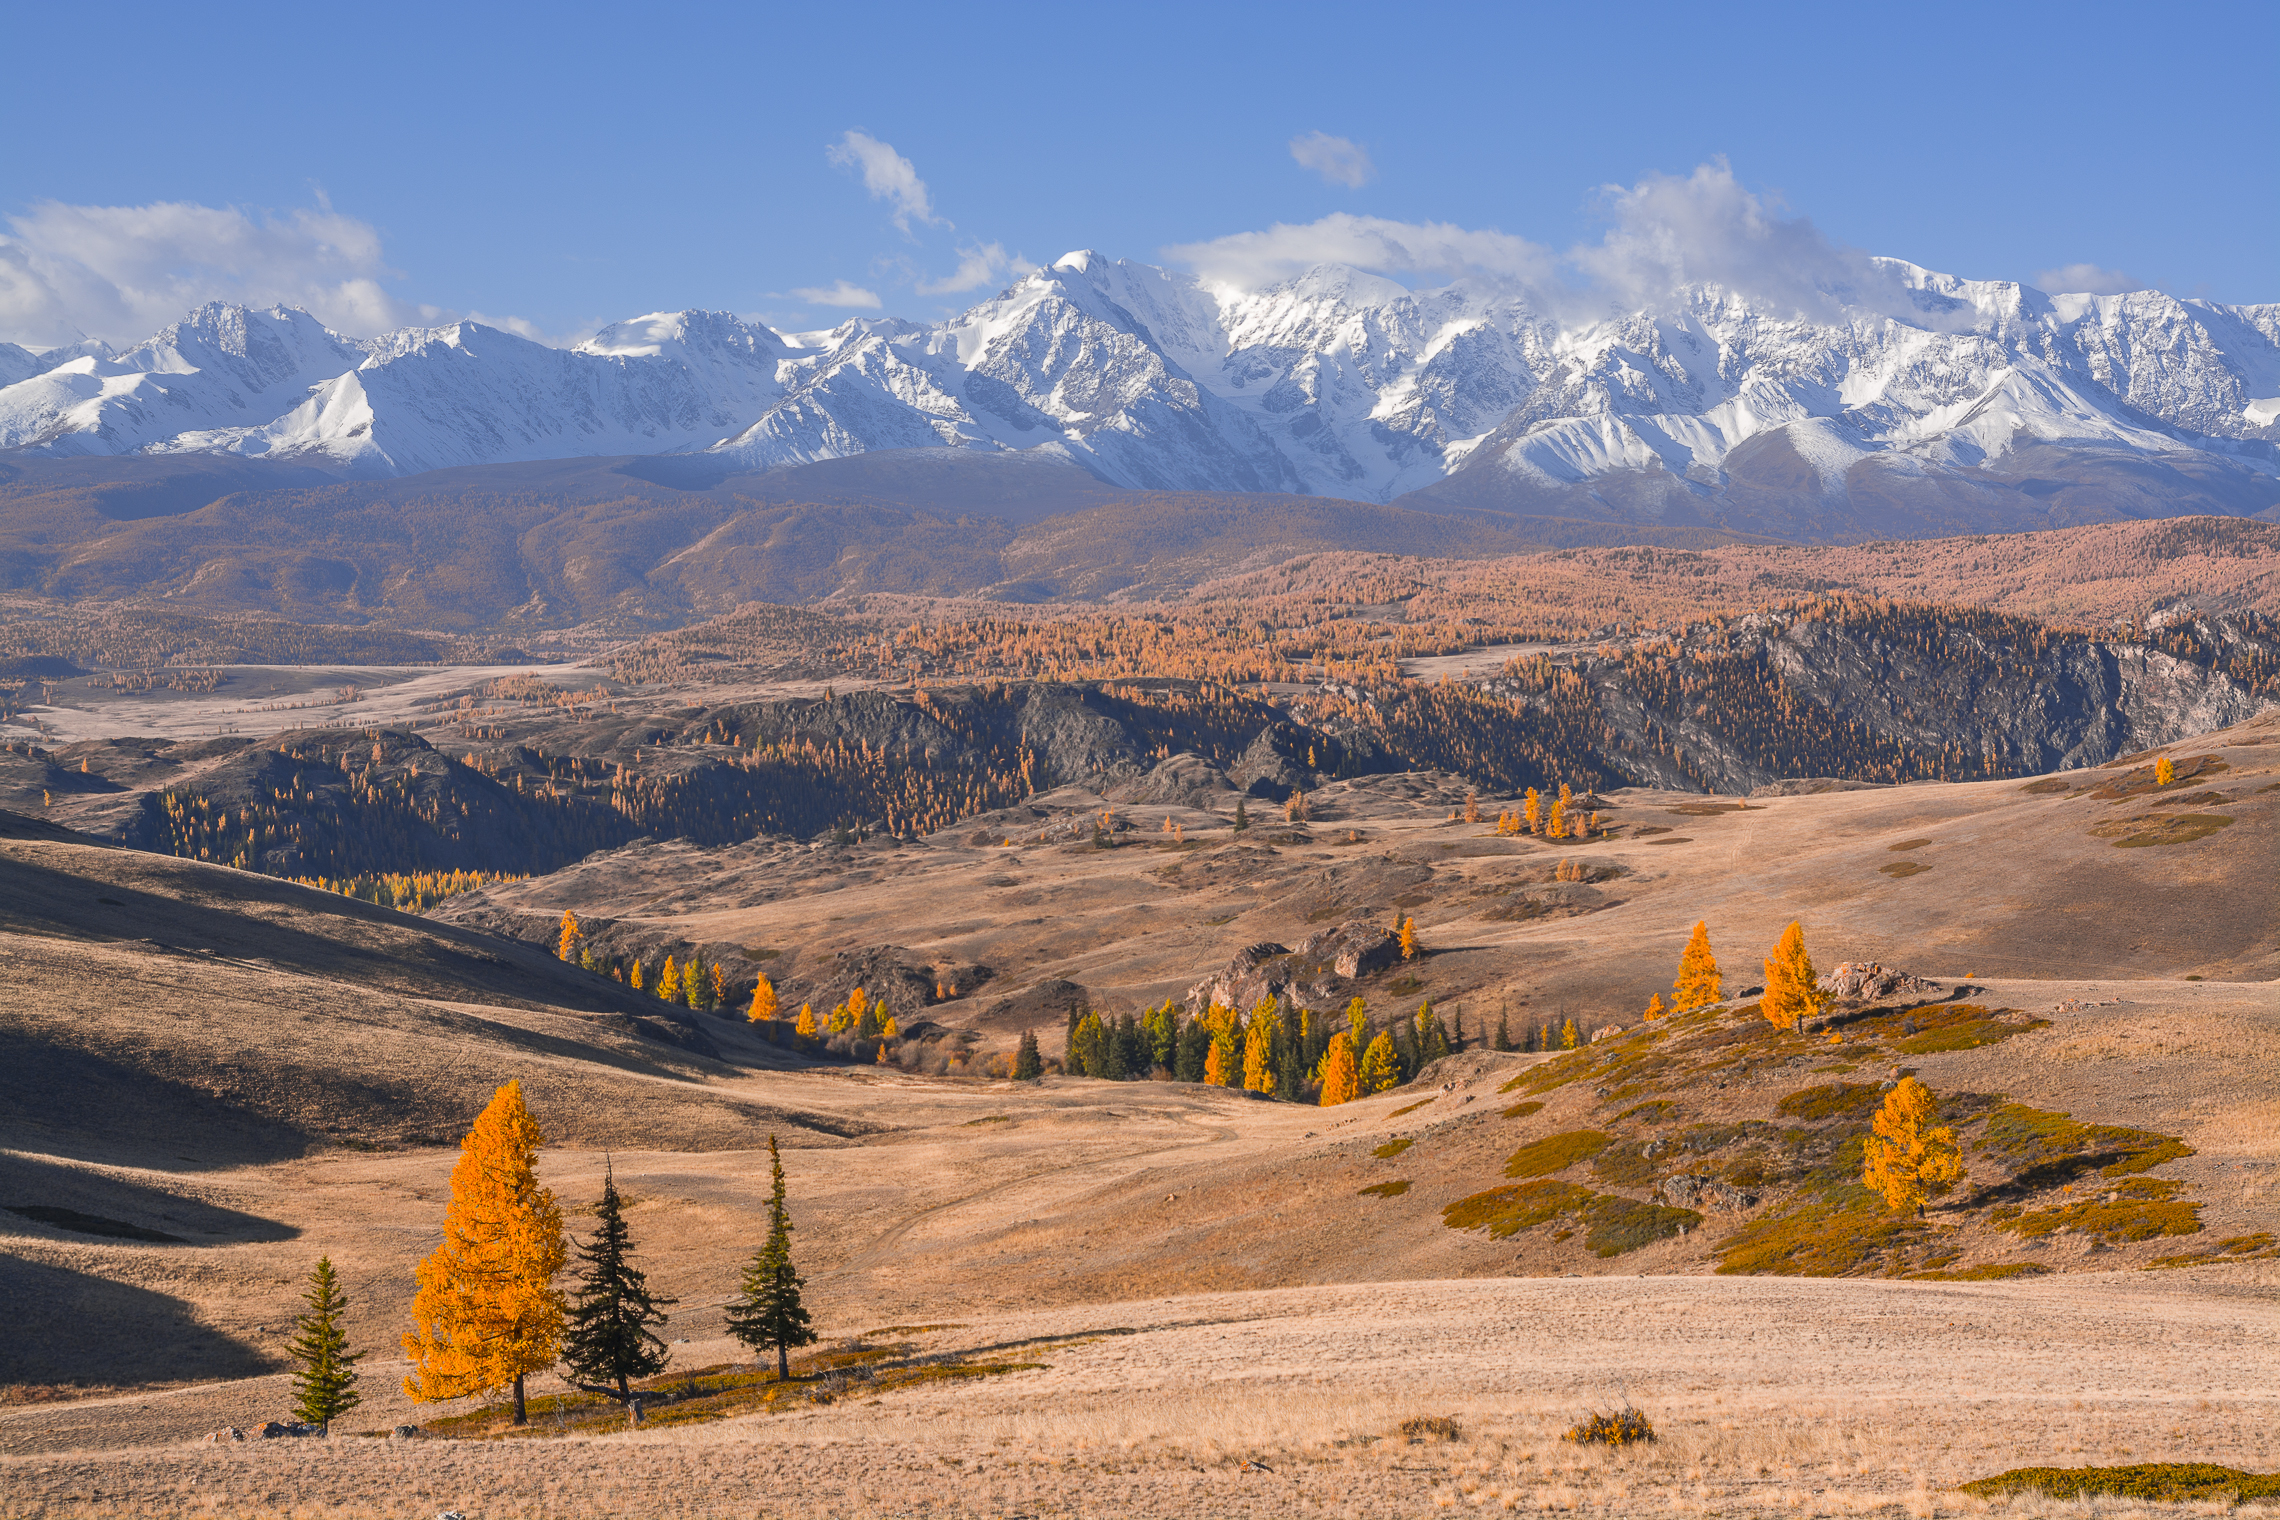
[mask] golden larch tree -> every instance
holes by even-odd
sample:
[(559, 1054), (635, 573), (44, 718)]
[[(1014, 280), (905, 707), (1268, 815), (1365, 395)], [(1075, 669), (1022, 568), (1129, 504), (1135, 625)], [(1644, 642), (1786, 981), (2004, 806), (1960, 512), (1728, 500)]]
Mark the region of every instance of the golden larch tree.
[(1400, 946), (1403, 960), (1415, 959), (1419, 952), (1419, 944), (1413, 917), (1405, 917), (1400, 926)]
[(643, 970), (641, 960), (637, 957), (631, 962), (627, 979), (627, 983), (632, 991), (643, 991)]
[(1646, 1021), (1654, 1021), (1665, 1017), (1664, 1007), (1658, 993), (1650, 996), (1650, 1001), (1645, 1010), (1643, 1016)]
[(1709, 939), (1706, 922), (1698, 922), (1683, 953), (1678, 977), (1674, 984), (1673, 1012), (1682, 1013), (1723, 1001), (1722, 979)]
[(1359, 1096), (1358, 1073), (1352, 1042), (1345, 1034), (1332, 1037), (1328, 1052), (1324, 1059), (1319, 1106), (1334, 1106), (1351, 1101)]
[(674, 958), (669, 954), (666, 959), (657, 986), (657, 995), (664, 1000), (674, 1002), (682, 1001), (683, 991), (681, 972)]
[(1271, 1094), (1275, 1087), (1275, 1076), (1271, 1059), (1271, 1050), (1275, 1017), (1272, 1001), (1268, 998), (1255, 1010), (1246, 1030), (1243, 1061), (1243, 1086), (1245, 1091)]
[(1208, 1085), (1223, 1087), (1229, 1085), (1231, 1072), (1234, 1065), (1232, 1044), (1214, 1037), (1207, 1052), (1204, 1081)]
[(1523, 819), (1528, 831), (1534, 833), (1540, 833), (1543, 819), (1543, 803), (1541, 795), (1537, 789), (1530, 787), (1524, 793)]
[(748, 1020), (755, 1023), (776, 1018), (778, 1006), (776, 992), (771, 980), (763, 974), (756, 985), (748, 1013)]
[(1796, 1029), (1802, 1020), (1815, 1014), (1828, 1002), (1828, 995), (1818, 988), (1817, 978), (1805, 946), (1800, 922), (1793, 921), (1783, 932), (1771, 957), (1763, 962), (1766, 980), (1762, 1008), (1765, 1017), (1779, 1029)]
[(2164, 756), (2157, 759), (2155, 770), (2155, 779), (2158, 786), (2166, 787), (2174, 783), (2175, 777), (2175, 765), (2170, 757)]
[(1562, 1048), (1568, 1050), (1577, 1049), (1581, 1043), (1579, 1032), (1571, 1016), (1564, 1023), (1560, 1036)]
[(558, 960), (574, 963), (579, 959), (579, 949), (582, 938), (582, 929), (573, 911), (565, 909), (561, 922), (557, 950)]
[(535, 1179), (535, 1159), (543, 1139), (516, 1080), (501, 1086), (462, 1142), (461, 1155), (452, 1172), (444, 1241), (418, 1268), (412, 1328), (401, 1340), (413, 1368), (403, 1387), (413, 1401), (432, 1402), (513, 1389), (516, 1424), (526, 1423), (524, 1377), (553, 1365), (563, 1329), (564, 1296), (551, 1285), (565, 1258), (560, 1211), (553, 1194)]
[(1372, 1094), (1390, 1089), (1400, 1082), (1400, 1064), (1389, 1032), (1381, 1032), (1371, 1042), (1362, 1057), (1359, 1075), (1359, 1087), (1364, 1094)]
[(1552, 839), (1566, 838), (1566, 816), (1568, 804), (1565, 799), (1555, 799), (1551, 807), (1544, 831), (1545, 837)]
[(804, 1040), (812, 1040), (817, 1037), (818, 1031), (816, 1016), (811, 1004), (803, 1002), (795, 1028), (795, 1035)]
[(1888, 1094), (1865, 1140), (1863, 1184), (1880, 1193), (1893, 1211), (1921, 1214), (1926, 1197), (1946, 1193), (1963, 1175), (1960, 1153), (1951, 1127), (1929, 1127), (1938, 1116), (1938, 1102), (1929, 1089), (1914, 1077), (1904, 1077)]

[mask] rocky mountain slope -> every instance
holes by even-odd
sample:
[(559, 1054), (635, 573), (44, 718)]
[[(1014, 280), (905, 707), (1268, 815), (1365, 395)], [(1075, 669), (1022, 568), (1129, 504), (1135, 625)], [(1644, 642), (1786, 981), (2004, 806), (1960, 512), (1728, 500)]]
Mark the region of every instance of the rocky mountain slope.
[(564, 351), (470, 322), (347, 340), (297, 310), (209, 306), (123, 354), (8, 355), (0, 393), (0, 448), (62, 456), (197, 453), (293, 462), (340, 476), (392, 478), (445, 467), (603, 455), (700, 454), (745, 471), (906, 449), (1044, 453), (1126, 488), (1329, 494), (1381, 502), (1418, 490), (1438, 509), (1532, 511), (1643, 524), (1691, 521), (1803, 539), (2049, 524), (2053, 496), (2089, 485), (2097, 516), (2263, 511), (2280, 502), (2280, 306), (2223, 306), (2146, 290), (2120, 296), (2050, 295), (2012, 283), (1963, 280), (1888, 259), (1812, 316), (1715, 286), (1691, 286), (1661, 307), (1581, 320), (1554, 315), (1525, 292), (1474, 277), (1425, 291), (1333, 264), (1254, 290), (1079, 251), (944, 323), (859, 319), (826, 332), (788, 335), (717, 312), (658, 313), (619, 323)]
[[(485, 703), (479, 723), (433, 718), (425, 732), (380, 727), (289, 730), (261, 743), (229, 737), (187, 742), (121, 739), (0, 750), (0, 802), (146, 849), (295, 877), (452, 868), (535, 874), (646, 837), (711, 846), (880, 834), (905, 840), (978, 827), (1039, 795), (1078, 786), (1116, 806), (1171, 805), (1231, 816), (1239, 797), (1260, 812), (1335, 782), (1423, 770), (1507, 800), (1525, 788), (1646, 786), (1730, 795), (1768, 786), (1968, 781), (2095, 766), (2227, 726), (2280, 706), (2280, 635), (2268, 619), (2171, 615), (2128, 634), (2099, 637), (1982, 613), (1831, 598), (1769, 613), (1528, 655), (1460, 680), (1334, 679), (1239, 691), (1215, 681), (1165, 678), (972, 681), (916, 690), (762, 697), (725, 685), (658, 687), (636, 700)], [(1075, 816), (1055, 824), (1083, 843), (1095, 821)]]

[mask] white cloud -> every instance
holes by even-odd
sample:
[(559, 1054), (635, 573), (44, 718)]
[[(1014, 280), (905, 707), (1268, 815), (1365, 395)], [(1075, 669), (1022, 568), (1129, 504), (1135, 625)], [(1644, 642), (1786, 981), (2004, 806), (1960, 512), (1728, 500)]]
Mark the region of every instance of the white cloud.
[(839, 279), (831, 287), (804, 287), (794, 289), (790, 294), (812, 305), (839, 308), (879, 309), (882, 304), (880, 296), (871, 290), (852, 285), (846, 279)]
[(1550, 316), (1573, 320), (1664, 307), (1688, 291), (1709, 285), (1747, 299), (1764, 312), (1828, 320), (1851, 308), (1888, 312), (1918, 323), (1944, 320), (1905, 287), (1897, 270), (1860, 250), (1832, 242), (1807, 219), (1783, 215), (1778, 202), (1744, 188), (1721, 159), (1683, 176), (1651, 175), (1628, 187), (1608, 186), (1600, 192), (1609, 225), (1601, 239), (1557, 253), (1518, 236), (1439, 223), (1408, 223), (1336, 212), (1317, 221), (1164, 248), (1165, 258), (1192, 267), (1206, 282), (1251, 290), (1295, 277), (1320, 264), (1343, 264), (1404, 280), (1488, 279), (1514, 288)]
[(1743, 188), (1723, 159), (1698, 166), (1690, 176), (1651, 175), (1629, 188), (1606, 186), (1601, 192), (1613, 222), (1600, 244), (1571, 249), (1570, 260), (1597, 290), (1630, 309), (1650, 308), (1688, 286), (1713, 285), (1801, 315), (1827, 318), (1847, 305), (1866, 304), (1883, 310), (1897, 294), (1892, 279), (1863, 252), (1831, 242), (1805, 218), (1783, 218), (1776, 203)]
[(1326, 182), (1357, 190), (1375, 177), (1374, 165), (1366, 149), (1350, 140), (1317, 130), (1290, 140), (1289, 151), (1299, 165), (1319, 175)]
[(1554, 278), (1555, 260), (1549, 251), (1524, 239), (1493, 231), (1473, 231), (1445, 223), (1407, 223), (1345, 213), (1336, 213), (1305, 225), (1277, 224), (1266, 230), (1164, 248), (1164, 257), (1191, 266), (1206, 282), (1251, 289), (1293, 278), (1322, 263), (1345, 264), (1383, 274), (1452, 277), (1467, 273), (1486, 274), (1528, 283), (1547, 282)]
[(939, 281), (917, 280), (914, 289), (921, 295), (934, 295), (966, 292), (995, 283), (1008, 274), (1020, 276), (1033, 272), (1037, 266), (1019, 255), (1009, 256), (1001, 244), (989, 243), (959, 250), (961, 263), (951, 275)]
[(860, 130), (848, 130), (840, 141), (827, 147), (827, 159), (836, 166), (858, 171), (867, 190), (874, 199), (889, 201), (893, 207), (892, 219), (898, 228), (908, 234), (912, 220), (930, 225), (946, 225), (935, 215), (928, 189), (910, 160), (900, 155), (893, 147)]
[(92, 335), (120, 345), (136, 342), (206, 301), (302, 306), (339, 331), (368, 335), (400, 324), (410, 316), (380, 283), (395, 276), (384, 262), (379, 234), (369, 223), (324, 209), (258, 217), (237, 209), (178, 203), (109, 207), (43, 202), (9, 221), (10, 233), (0, 236), (0, 335), (30, 343), (57, 344)]
[(2030, 282), (2037, 288), (2051, 294), (2115, 295), (2152, 288), (2119, 270), (2109, 269), (2087, 263), (2075, 263), (2037, 273)]

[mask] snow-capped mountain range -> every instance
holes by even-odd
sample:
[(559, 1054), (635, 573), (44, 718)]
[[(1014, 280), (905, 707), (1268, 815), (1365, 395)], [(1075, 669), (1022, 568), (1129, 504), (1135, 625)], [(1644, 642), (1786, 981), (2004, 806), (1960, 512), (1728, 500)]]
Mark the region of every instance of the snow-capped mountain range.
[(1862, 460), (1913, 473), (1994, 466), (2029, 442), (2212, 461), (2253, 476), (2280, 478), (2280, 305), (2227, 306), (2150, 292), (2054, 296), (2015, 283), (1966, 281), (1887, 259), (1875, 265), (1901, 298), (1804, 319), (1717, 287), (1691, 287), (1657, 309), (1564, 321), (1490, 279), (1419, 291), (1353, 268), (1327, 265), (1259, 290), (1213, 287), (1193, 276), (1080, 251), (943, 323), (856, 319), (826, 332), (790, 334), (714, 312), (639, 316), (564, 350), (471, 322), (350, 339), (299, 310), (209, 305), (123, 353), (97, 343), (38, 353), (0, 342), (0, 449), (56, 456), (203, 453), (284, 460), (351, 478), (393, 477), (451, 466), (592, 456), (711, 453), (733, 468), (759, 470), (892, 449), (1045, 450), (1118, 485), (1157, 489), (1312, 493), (1384, 502), (1460, 472), (1470, 481), (1556, 489), (1622, 472), (1663, 472), (1692, 492), (1717, 491), (1736, 448), (1777, 432), (1831, 493)]

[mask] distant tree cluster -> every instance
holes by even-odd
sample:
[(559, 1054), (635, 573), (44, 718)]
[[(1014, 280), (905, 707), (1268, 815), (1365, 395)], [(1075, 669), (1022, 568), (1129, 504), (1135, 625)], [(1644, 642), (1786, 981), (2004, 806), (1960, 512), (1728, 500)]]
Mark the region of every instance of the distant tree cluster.
[[(1134, 1015), (1072, 1009), (1064, 1033), (1061, 1067), (1068, 1074), (1120, 1081), (1169, 1080), (1233, 1088), (1281, 1101), (1333, 1105), (1405, 1084), (1430, 1062), (1452, 1053), (1463, 1041), (1462, 1025), (1445, 1023), (1429, 1003), (1374, 1030), (1364, 1000), (1358, 996), (1336, 1017), (1295, 1006), (1289, 999), (1269, 995), (1246, 1013), (1215, 1002), (1189, 1018), (1172, 1001)], [(1033, 1035), (1026, 1035), (1014, 1074), (1020, 1076), (1037, 1054)], [(1027, 1075), (1043, 1075), (1041, 1060)]]

